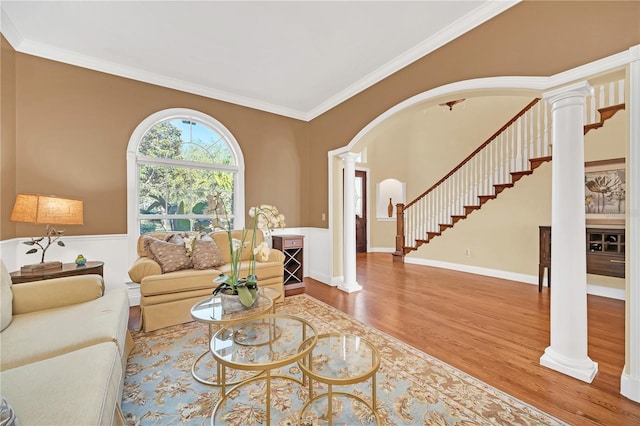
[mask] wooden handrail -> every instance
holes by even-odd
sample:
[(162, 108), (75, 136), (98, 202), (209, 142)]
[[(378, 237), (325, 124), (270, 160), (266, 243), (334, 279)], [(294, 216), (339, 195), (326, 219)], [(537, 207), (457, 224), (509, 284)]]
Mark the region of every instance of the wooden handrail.
[(540, 98), (536, 98), (532, 101), (519, 112), (510, 120), (468, 156), (447, 174), (427, 190), (410, 202), (404, 206), (403, 210), (405, 210), (420, 200), (450, 177), (470, 160), (504, 131), (521, 117), (536, 104), (540, 101)]

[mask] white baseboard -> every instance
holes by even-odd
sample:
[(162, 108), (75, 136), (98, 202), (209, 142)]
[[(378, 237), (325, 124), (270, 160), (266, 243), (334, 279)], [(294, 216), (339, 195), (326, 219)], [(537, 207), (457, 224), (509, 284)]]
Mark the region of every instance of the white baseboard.
[(640, 377), (634, 377), (624, 372), (625, 368), (623, 368), (623, 372), (621, 376), (621, 394), (627, 398), (633, 401), (640, 403)]
[(383, 247), (368, 247), (368, 252), (388, 253), (392, 253), (395, 252), (395, 248)]
[(141, 297), (140, 292), (140, 285), (136, 283), (132, 282), (128, 282), (126, 283), (128, 290), (128, 294), (129, 302), (130, 306), (139, 306)]
[[(417, 258), (405, 257), (405, 263), (434, 267), (452, 270), (486, 276), (514, 281), (529, 284), (538, 285), (538, 276), (511, 272), (469, 265), (451, 263), (427, 259), (421, 259)], [(621, 300), (625, 300), (626, 296), (625, 290), (589, 284), (587, 282), (587, 294)], [(546, 278), (542, 284), (546, 285)]]

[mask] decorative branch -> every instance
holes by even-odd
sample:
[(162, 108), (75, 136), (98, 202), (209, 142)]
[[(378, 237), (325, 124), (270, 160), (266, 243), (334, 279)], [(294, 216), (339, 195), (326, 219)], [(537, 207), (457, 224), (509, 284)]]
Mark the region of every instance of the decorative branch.
[[(27, 251), (26, 254), (33, 254), (38, 252), (38, 250), (42, 250), (41, 262), (39, 263), (44, 263), (45, 256), (46, 252), (50, 245), (57, 241), (57, 246), (65, 247), (65, 244), (58, 240), (64, 235), (64, 230), (59, 231), (55, 229), (48, 224), (46, 227), (46, 235), (43, 237), (35, 238), (31, 237), (31, 241), (26, 241), (22, 243), (29, 246), (37, 246), (40, 248), (32, 248)], [(45, 240), (47, 245), (43, 245)]]

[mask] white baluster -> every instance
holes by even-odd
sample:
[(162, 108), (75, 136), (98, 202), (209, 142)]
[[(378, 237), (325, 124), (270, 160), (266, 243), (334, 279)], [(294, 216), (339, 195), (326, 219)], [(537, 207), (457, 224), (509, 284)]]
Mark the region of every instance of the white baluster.
[(609, 85), (609, 101), (608, 106), (616, 105), (615, 104), (615, 84), (614, 82), (610, 82)]
[(543, 130), (544, 134), (543, 141), (544, 152), (544, 156), (549, 156), (549, 131), (548, 108), (548, 104), (546, 100), (542, 100), (543, 104), (543, 112), (544, 126)]
[(618, 104), (622, 104), (625, 103), (625, 81), (626, 80), (622, 79), (618, 81)]
[(541, 157), (543, 152), (542, 144), (541, 131), (541, 100), (535, 105), (536, 115), (536, 157)]
[(603, 108), (605, 105), (605, 89), (604, 85), (600, 85), (602, 86), (599, 86), (599, 94), (598, 98), (597, 109)]
[(526, 168), (529, 169), (530, 167), (529, 160), (535, 157), (534, 134), (534, 118), (533, 111), (531, 108), (527, 113), (527, 118), (529, 126), (529, 138), (528, 142), (529, 144), (529, 148), (527, 158), (527, 163)]

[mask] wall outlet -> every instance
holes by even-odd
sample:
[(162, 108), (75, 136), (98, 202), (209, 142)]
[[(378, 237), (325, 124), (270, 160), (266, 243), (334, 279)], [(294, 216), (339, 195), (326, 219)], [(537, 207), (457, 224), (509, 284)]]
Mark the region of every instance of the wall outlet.
[(466, 248), (465, 251), (465, 257), (471, 257), (471, 252), (469, 248)]

